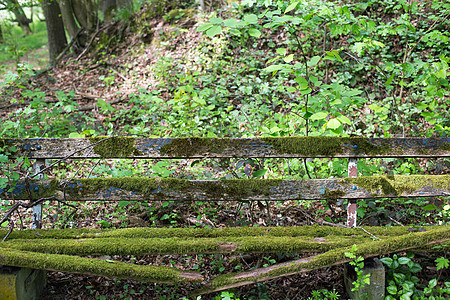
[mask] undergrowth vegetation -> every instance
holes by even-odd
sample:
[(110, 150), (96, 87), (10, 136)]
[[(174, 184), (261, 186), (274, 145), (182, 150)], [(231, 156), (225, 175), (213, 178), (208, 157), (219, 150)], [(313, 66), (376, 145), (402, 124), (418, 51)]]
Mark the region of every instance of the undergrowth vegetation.
[[(97, 96), (87, 97), (73, 86), (53, 85), (65, 76), (56, 70), (37, 74), (32, 65), (20, 63), (27, 50), (41, 48), (45, 30), (43, 23), (32, 24), (34, 34), (23, 39), (18, 38), (21, 34), (16, 27), (2, 27), (6, 43), (0, 44), (0, 61), (15, 60), (16, 71), (2, 70), (0, 105), (2, 112), (0, 138), (59, 137), (81, 137), (121, 135), (148, 137), (272, 137), (293, 136), (450, 137), (450, 86), (448, 79), (450, 56), (450, 4), (444, 1), (366, 0), (360, 2), (246, 0), (200, 13), (190, 1), (154, 13), (155, 2), (116, 11), (117, 24), (97, 36), (93, 47), (86, 57), (67, 57), (58, 67), (73, 73), (73, 85), (85, 78), (99, 89)], [(89, 203), (77, 210), (70, 206), (46, 206), (47, 227), (76, 227), (89, 222), (97, 227), (114, 228), (131, 226), (187, 226), (210, 227), (222, 224), (229, 226), (298, 224), (294, 219), (307, 213), (313, 217), (302, 217), (305, 223), (313, 221), (342, 222), (347, 202), (327, 200), (313, 202), (271, 203), (179, 203), (164, 201), (150, 205), (124, 200), (115, 204)], [(57, 178), (98, 177), (138, 176), (191, 179), (271, 178), (280, 179), (335, 178), (346, 177), (348, 160), (335, 158), (317, 159), (293, 159), (161, 160), (157, 161), (99, 160), (90, 165), (74, 160), (62, 161), (44, 175)], [(358, 209), (359, 225), (450, 225), (450, 205), (448, 197), (360, 201)], [(419, 268), (409, 253), (407, 259), (396, 256), (383, 259), (390, 271), (388, 292), (396, 299), (411, 292), (423, 297), (447, 293), (449, 287), (432, 280), (419, 286), (413, 274)], [(358, 160), (359, 175), (449, 174), (450, 159), (387, 158), (383, 159)], [(17, 149), (4, 147), (0, 152), (0, 189), (30, 173), (31, 163), (26, 159), (8, 160)], [(189, 260), (185, 265), (209, 267), (213, 275), (243, 269), (244, 265), (217, 257), (204, 256)], [(248, 263), (252, 267), (271, 264), (293, 258), (267, 255)], [(337, 292), (317, 289), (310, 299), (338, 299)], [(253, 294), (267, 296), (265, 284), (259, 284)], [(232, 292), (225, 292), (215, 299), (238, 299)], [(12, 203), (2, 202), (1, 210), (6, 211)], [(25, 217), (17, 223), (24, 227), (30, 220)], [(441, 260), (439, 270), (445, 270), (445, 261)], [(405, 268), (400, 273), (396, 260)]]

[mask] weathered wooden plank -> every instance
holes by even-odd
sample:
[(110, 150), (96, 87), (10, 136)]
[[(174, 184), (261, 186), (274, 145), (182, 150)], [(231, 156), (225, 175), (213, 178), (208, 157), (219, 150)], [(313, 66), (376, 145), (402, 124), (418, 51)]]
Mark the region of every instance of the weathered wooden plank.
[(200, 273), (183, 271), (165, 266), (143, 265), (138, 265), (116, 261), (57, 254), (53, 254), (23, 251), (12, 249), (0, 248), (0, 264), (7, 266), (27, 267), (27, 268), (76, 273), (80, 274), (111, 277), (122, 279), (131, 279), (143, 281), (174, 284), (194, 282), (201, 282), (205, 279)]
[(150, 255), (173, 254), (199, 254), (228, 253), (242, 254), (247, 253), (275, 253), (282, 252), (286, 253), (305, 252), (323, 252), (338, 248), (371, 241), (373, 237), (358, 235), (345, 237), (339, 236), (317, 237), (290, 237), (256, 236), (209, 238), (180, 238), (176, 237), (170, 238), (95, 238), (73, 239), (41, 239), (37, 240), (18, 239), (8, 240), (0, 244), (0, 248), (46, 253), (85, 256), (90, 255)]
[[(344, 254), (352, 250), (350, 248), (339, 248), (317, 255), (292, 261), (282, 263), (271, 266), (238, 273), (233, 273), (221, 275), (217, 277), (207, 284), (203, 288), (198, 290), (190, 296), (214, 292), (265, 281), (286, 276), (302, 273), (321, 268), (341, 264), (351, 260)], [(433, 230), (422, 232), (412, 233), (408, 235), (367, 242), (358, 245), (356, 255), (366, 258), (370, 257), (413, 249), (426, 249), (438, 245), (446, 245), (450, 239), (450, 231), (447, 227), (442, 229)]]
[(279, 158), (332, 157), (352, 157), (356, 158), (379, 157), (450, 157), (450, 138), (351, 138), (329, 137), (285, 137), (263, 138), (149, 138), (119, 137), (107, 138), (97, 137), (95, 138), (62, 138), (58, 139), (46, 138), (22, 139), (0, 139), (0, 148), (5, 145), (14, 146), (17, 150), (16, 155), (39, 159), (58, 159), (66, 157), (79, 158), (195, 158), (218, 157), (226, 158), (239, 157), (247, 158), (254, 157)]
[[(439, 229), (446, 226), (428, 226), (421, 228), (413, 226), (400, 226), (394, 227), (374, 226), (358, 228), (350, 228), (326, 226), (314, 225), (310, 226), (304, 225), (305, 226), (285, 227), (241, 227), (207, 228), (190, 227), (184, 228), (162, 228), (150, 227), (107, 229), (78, 228), (74, 229), (70, 228), (46, 230), (14, 230), (8, 237), (7, 241), (19, 239), (26, 240), (30, 240), (51, 239), (55, 240), (62, 239), (89, 239), (112, 238), (179, 238), (189, 239), (190, 238), (210, 238), (233, 237), (258, 237), (262, 236), (279, 237), (308, 237), (312, 239), (316, 237), (341, 236), (343, 237), (360, 236), (370, 237), (366, 232), (370, 230), (370, 233), (379, 237), (398, 236), (418, 231), (421, 229)], [(0, 229), (0, 238), (2, 238), (10, 231), (7, 229)]]
[[(450, 195), (450, 175), (411, 175), (407, 176), (398, 175), (394, 176), (372, 176), (351, 178), (333, 179), (287, 180), (253, 179), (225, 180), (191, 180), (132, 177), (112, 178), (96, 178), (75, 180), (63, 188), (58, 180), (39, 180), (30, 181), (30, 190), (34, 193), (33, 198), (54, 196), (61, 199), (64, 191), (66, 200), (89, 201), (116, 201), (120, 200), (143, 201), (168, 200), (175, 201), (220, 201), (235, 200), (239, 201), (258, 200), (284, 201), (302, 199), (309, 200), (346, 198), (350, 199), (359, 198), (408, 197), (444, 196)], [(14, 189), (14, 199), (28, 199), (25, 182), (19, 182)], [(0, 189), (0, 196), (4, 199), (11, 198)]]

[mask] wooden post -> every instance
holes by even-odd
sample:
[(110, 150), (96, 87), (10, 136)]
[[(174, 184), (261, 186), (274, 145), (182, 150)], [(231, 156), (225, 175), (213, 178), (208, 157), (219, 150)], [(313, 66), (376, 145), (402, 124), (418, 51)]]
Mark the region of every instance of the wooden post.
[[(350, 227), (356, 227), (357, 213), (357, 204), (356, 200), (349, 200), (348, 206), (347, 209), (347, 226)], [(357, 177), (357, 158), (349, 158), (348, 171), (348, 177)]]
[[(38, 205), (33, 206), (32, 228), (33, 229), (41, 229), (42, 225), (42, 204), (38, 204)], [(35, 174), (41, 171), (41, 169), (45, 168), (45, 159), (37, 159), (35, 163), (33, 165), (33, 173)], [(44, 174), (41, 173), (36, 176), (36, 179), (44, 179)]]

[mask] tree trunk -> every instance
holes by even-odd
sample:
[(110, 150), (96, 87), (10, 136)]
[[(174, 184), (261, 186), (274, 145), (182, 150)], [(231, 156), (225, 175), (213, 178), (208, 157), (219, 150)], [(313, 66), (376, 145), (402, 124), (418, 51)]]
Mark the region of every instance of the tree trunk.
[(72, 6), (76, 19), (81, 26), (83, 28), (89, 33), (94, 32), (97, 24), (98, 18), (97, 12), (98, 6), (94, 0), (72, 0)]
[(49, 52), (49, 56), (51, 64), (53, 64), (58, 54), (62, 52), (67, 45), (67, 42), (63, 22), (61, 16), (61, 12), (58, 4), (56, 0), (43, 0), (42, 5), (46, 22), (47, 28), (48, 44)]
[(22, 29), (25, 35), (27, 35), (31, 34), (31, 30), (29, 26), (29, 24), (33, 21), (29, 19), (28, 19), (22, 8), (19, 3), (18, 0), (7, 0), (8, 6), (8, 10), (10, 10), (14, 15), (19, 25)]
[(59, 0), (59, 5), (61, 12), (63, 23), (69, 35), (71, 41), (74, 38), (78, 31), (79, 27), (76, 22), (74, 18), (74, 15), (72, 7), (71, 2), (70, 0)]
[(113, 10), (117, 8), (117, 5), (116, 0), (102, 0), (101, 3), (101, 8), (103, 16), (103, 20), (106, 22), (112, 21), (113, 15)]

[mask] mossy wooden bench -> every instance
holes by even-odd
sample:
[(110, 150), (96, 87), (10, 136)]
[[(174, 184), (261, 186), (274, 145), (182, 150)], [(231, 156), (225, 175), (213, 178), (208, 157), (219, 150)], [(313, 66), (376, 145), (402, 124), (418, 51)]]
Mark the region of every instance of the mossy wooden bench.
[[(357, 177), (357, 158), (425, 158), (450, 157), (450, 138), (354, 138), (320, 137), (250, 138), (170, 138), (98, 137), (76, 139), (0, 139), (0, 147), (12, 147), (17, 150), (13, 155), (36, 159), (38, 172), (45, 169), (44, 160), (49, 159), (57, 162), (64, 159), (125, 159), (238, 158), (348, 158), (348, 178), (294, 180), (268, 179), (200, 180), (131, 177), (119, 178), (93, 178), (75, 179), (63, 188), (61, 180), (35, 179), (17, 183), (10, 192), (0, 190), (0, 198), (17, 200), (58, 199), (81, 201), (116, 201), (121, 200), (144, 201), (166, 200), (179, 201), (255, 201), (268, 200), (273, 201), (331, 199), (349, 199), (347, 228), (327, 226), (214, 228), (133, 228), (109, 230), (66, 229), (13, 231), (0, 246), (0, 265), (27, 267), (141, 280), (162, 283), (177, 283), (198, 282), (203, 283), (201, 292), (215, 291), (308, 271), (349, 261), (344, 254), (354, 244), (358, 244), (358, 254), (368, 257), (409, 249), (428, 250), (438, 245), (447, 251), (450, 246), (450, 226), (429, 226), (423, 232), (406, 227), (376, 227), (356, 228), (356, 199), (445, 196), (450, 196), (450, 175), (402, 175)], [(89, 255), (133, 255), (219, 253), (271, 253), (276, 253), (315, 252), (321, 254), (250, 271), (219, 276), (207, 282), (200, 272), (187, 271), (163, 266), (143, 266), (114, 261), (82, 257)], [(34, 212), (34, 228), (40, 228), (40, 209), (37, 205)], [(2, 236), (8, 235), (8, 231), (3, 229)]]

